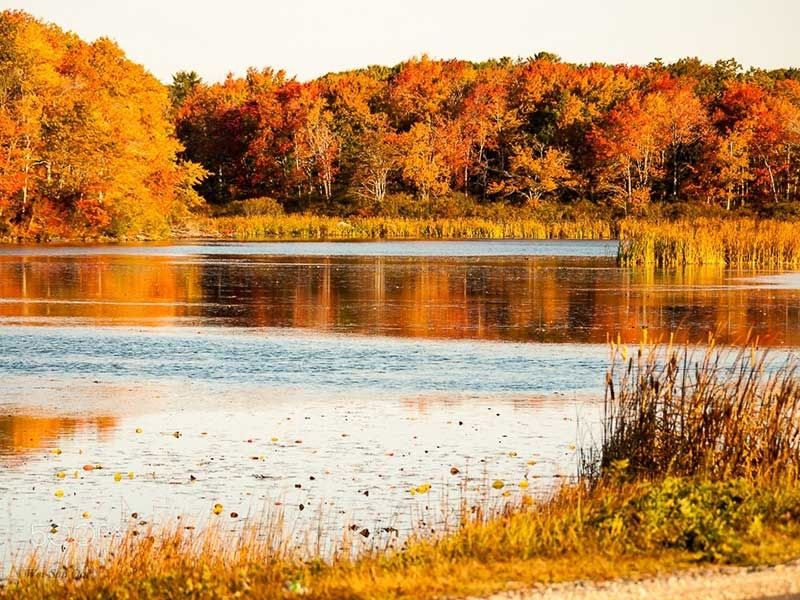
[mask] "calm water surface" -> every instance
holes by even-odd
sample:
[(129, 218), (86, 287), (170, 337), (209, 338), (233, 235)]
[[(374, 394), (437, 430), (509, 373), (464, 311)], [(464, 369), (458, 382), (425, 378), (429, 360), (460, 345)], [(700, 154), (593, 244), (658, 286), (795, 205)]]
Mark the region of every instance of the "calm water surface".
[[(57, 551), (77, 532), (105, 535), (138, 522), (204, 521), (217, 501), (240, 517), (219, 516), (232, 526), (277, 504), (300, 533), (322, 522), (331, 533), (353, 523), (371, 529), (370, 544), (384, 527), (428, 526), (459, 493), (483, 494), (485, 479), (503, 479), (512, 495), (521, 493), (517, 484), (527, 478), (534, 494), (575, 473), (576, 447), (596, 431), (609, 336), (635, 343), (643, 334), (697, 340), (714, 330), (723, 342), (741, 341), (750, 331), (768, 346), (800, 346), (800, 281), (796, 274), (712, 269), (659, 271), (616, 268), (612, 242), (387, 242), (383, 243), (282, 243), (0, 248), (0, 502), (0, 560), (32, 545)], [(430, 482), (432, 493), (413, 497), (408, 488)], [(84, 472), (86, 463), (104, 468)]]

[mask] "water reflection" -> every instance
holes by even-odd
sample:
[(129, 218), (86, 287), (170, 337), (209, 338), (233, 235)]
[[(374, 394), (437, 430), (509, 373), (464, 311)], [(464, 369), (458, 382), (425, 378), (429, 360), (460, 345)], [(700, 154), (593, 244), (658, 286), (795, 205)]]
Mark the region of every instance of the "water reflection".
[(76, 436), (93, 437), (99, 441), (109, 439), (117, 426), (117, 418), (110, 416), (106, 417), (100, 416), (81, 418), (58, 416), (47, 416), (11, 414), (0, 416), (0, 463), (15, 464), (27, 455), (55, 446), (60, 438), (72, 438)]
[(745, 280), (763, 273), (701, 268), (667, 271), (618, 269), (609, 257), (461, 257), (451, 258), (389, 257), (187, 256), (102, 255), (98, 256), (9, 256), (0, 258), (0, 317), (10, 321), (30, 319), (41, 323), (63, 318), (80, 318), (92, 324), (174, 325), (179, 324), (311, 328), (319, 330), (412, 337), (461, 338), (551, 342), (602, 342), (618, 333), (626, 341), (639, 340), (643, 326), (657, 337), (676, 331), (679, 339), (699, 339), (716, 329), (724, 342), (738, 341), (751, 331), (765, 343), (800, 345), (800, 300), (795, 290)]

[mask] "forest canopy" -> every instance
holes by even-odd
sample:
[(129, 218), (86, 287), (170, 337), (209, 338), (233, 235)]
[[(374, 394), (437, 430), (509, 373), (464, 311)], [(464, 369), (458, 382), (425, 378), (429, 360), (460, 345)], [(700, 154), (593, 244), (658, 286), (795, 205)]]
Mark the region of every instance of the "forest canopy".
[(523, 60), (501, 59), (478, 64), (457, 60), (432, 60), (422, 55), (392, 68), (376, 67), (328, 75), (303, 84), (274, 69), (250, 70), (245, 77), (208, 85), (195, 81), (178, 106), (176, 125), (187, 159), (199, 162), (211, 173), (199, 189), (207, 200), (214, 203), (259, 196), (272, 196), (288, 206), (349, 206), (363, 212), (377, 212), (389, 193), (404, 193), (423, 203), (461, 193), (482, 202), (502, 202), (518, 206), (584, 200), (616, 208), (621, 214), (639, 213), (655, 202), (690, 202), (706, 207), (757, 209), (797, 201), (800, 140), (800, 84), (797, 70), (745, 71), (732, 59), (708, 65), (690, 57), (669, 65), (656, 61), (647, 66), (569, 65), (550, 53)]
[(163, 236), (181, 226), (192, 210), (212, 206), (218, 211), (234, 201), (261, 198), (263, 210), (307, 211), (335, 215), (412, 215), (460, 213), (467, 206), (495, 206), (511, 212), (546, 205), (595, 207), (617, 215), (646, 214), (655, 207), (679, 206), (701, 212), (725, 211), (796, 214), (800, 168), (800, 71), (744, 69), (733, 59), (708, 64), (691, 57), (667, 65), (658, 59), (647, 66), (564, 63), (555, 54), (541, 53), (528, 59), (499, 59), (478, 63), (417, 57), (392, 67), (373, 66), (301, 82), (273, 68), (250, 69), (245, 76), (208, 84), (192, 71), (177, 72), (171, 85), (162, 84), (106, 38), (89, 43), (21, 12), (5, 11), (0, 16), (0, 237)]

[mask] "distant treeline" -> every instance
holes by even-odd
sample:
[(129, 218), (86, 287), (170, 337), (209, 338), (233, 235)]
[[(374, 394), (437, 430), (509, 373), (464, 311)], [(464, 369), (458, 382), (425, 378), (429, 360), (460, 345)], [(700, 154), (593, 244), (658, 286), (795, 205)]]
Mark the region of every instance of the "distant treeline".
[(479, 63), (418, 57), (393, 67), (371, 67), (300, 82), (280, 71), (251, 69), (245, 77), (208, 85), (193, 72), (178, 72), (169, 87), (160, 83), (106, 38), (89, 43), (19, 11), (0, 12), (0, 237), (44, 237), (166, 235), (208, 202), (220, 213), (233, 201), (261, 197), (268, 213), (284, 210), (336, 215), (423, 217), (501, 216), (555, 206), (620, 216), (679, 209), (694, 214), (733, 211), (784, 216), (798, 214), (798, 176), (800, 172), (800, 70), (745, 70), (733, 59), (709, 65), (691, 57), (667, 65), (658, 60), (646, 66), (567, 64), (548, 52), (524, 60), (502, 59)]
[(518, 205), (585, 200), (613, 207), (626, 214), (640, 212), (651, 203), (679, 200), (707, 207), (767, 209), (797, 200), (800, 168), (800, 71), (745, 71), (733, 60), (707, 65), (692, 57), (667, 65), (657, 61), (646, 67), (566, 64), (550, 53), (523, 60), (500, 59), (477, 64), (458, 60), (413, 59), (391, 68), (377, 67), (328, 75), (304, 84), (270, 69), (250, 70), (246, 76), (206, 86), (192, 73), (178, 73), (172, 86), (178, 136), (185, 147), (184, 158), (200, 163), (211, 173), (199, 189), (213, 203), (269, 195), (290, 207), (321, 206), (339, 210), (344, 206), (368, 214), (379, 213), (387, 195), (398, 192), (426, 202), (459, 193), (482, 202), (504, 202)]

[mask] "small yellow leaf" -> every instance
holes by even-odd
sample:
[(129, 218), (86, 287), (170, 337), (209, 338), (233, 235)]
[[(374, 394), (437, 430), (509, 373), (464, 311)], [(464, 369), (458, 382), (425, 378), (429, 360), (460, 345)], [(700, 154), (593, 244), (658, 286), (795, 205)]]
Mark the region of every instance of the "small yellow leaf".
[(56, 489), (54, 493), (54, 496), (58, 498), (62, 498), (64, 495), (64, 491), (60, 489)]
[(118, 482), (122, 480), (122, 474), (118, 472), (114, 474), (114, 479), (117, 483)]

